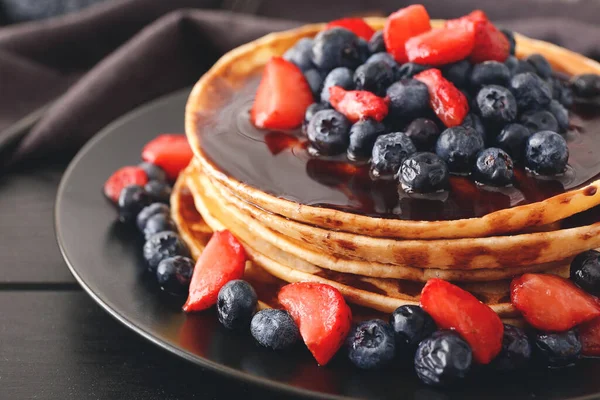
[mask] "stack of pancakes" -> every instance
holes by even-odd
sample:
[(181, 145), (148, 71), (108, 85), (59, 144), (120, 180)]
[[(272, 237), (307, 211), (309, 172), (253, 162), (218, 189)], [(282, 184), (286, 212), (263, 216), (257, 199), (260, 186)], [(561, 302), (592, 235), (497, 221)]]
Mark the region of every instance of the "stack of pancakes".
[[(272, 34), (236, 49), (225, 55), (196, 85), (188, 101), (186, 112), (186, 132), (195, 154), (194, 160), (177, 180), (172, 199), (172, 214), (184, 239), (197, 258), (214, 230), (228, 229), (244, 244), (249, 258), (246, 277), (256, 288), (263, 305), (275, 306), (277, 289), (287, 282), (316, 281), (327, 283), (339, 289), (349, 302), (382, 312), (391, 312), (402, 304), (418, 304), (421, 288), (428, 279), (435, 277), (453, 281), (493, 308), (504, 319), (518, 318), (518, 312), (510, 303), (509, 283), (512, 277), (527, 272), (542, 272), (568, 276), (570, 263), (574, 256), (583, 251), (600, 247), (600, 222), (592, 221), (562, 230), (560, 220), (600, 205), (599, 181), (539, 202), (497, 211), (479, 218), (445, 221), (412, 221), (378, 218), (296, 203), (261, 191), (227, 175), (204, 154), (199, 131), (203, 118), (218, 112), (228, 97), (221, 94), (234, 92), (246, 77), (259, 71), (271, 57), (281, 55), (302, 37), (313, 37), (323, 25), (309, 25), (295, 30)], [(550, 44), (517, 36), (519, 58), (534, 53), (543, 54), (557, 70), (570, 74), (600, 73), (600, 65), (582, 56)], [(368, 21), (376, 29), (383, 27), (384, 19), (373, 19)]]

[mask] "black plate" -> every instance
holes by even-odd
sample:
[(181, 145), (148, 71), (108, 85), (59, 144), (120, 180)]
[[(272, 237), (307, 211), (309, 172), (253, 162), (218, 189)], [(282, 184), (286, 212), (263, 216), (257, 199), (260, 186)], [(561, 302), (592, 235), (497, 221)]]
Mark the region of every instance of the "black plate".
[(182, 132), (184, 104), (188, 93), (187, 89), (156, 101), (121, 118), (103, 130), (80, 151), (64, 175), (58, 194), (56, 209), (56, 233), (61, 250), (74, 276), (95, 301), (126, 326), (157, 345), (187, 360), (238, 379), (269, 387), (279, 391), (321, 398), (357, 397), (362, 398), (394, 398), (421, 400), (477, 399), (585, 399), (600, 398), (600, 360), (584, 360), (574, 367), (552, 371), (532, 368), (517, 375), (501, 375), (490, 373), (489, 369), (473, 372), (470, 379), (459, 387), (448, 390), (433, 389), (420, 384), (409, 367), (397, 366), (381, 372), (362, 371), (352, 368), (341, 354), (328, 367), (318, 367), (306, 349), (301, 348), (285, 353), (276, 353), (256, 346), (249, 335), (231, 333), (220, 326), (213, 311), (187, 316), (179, 310), (183, 300), (162, 294), (151, 276), (145, 272), (141, 256), (142, 240), (133, 227), (125, 226), (115, 222), (115, 208), (102, 196), (101, 187), (109, 175), (119, 167), (138, 163), (143, 144), (162, 132)]

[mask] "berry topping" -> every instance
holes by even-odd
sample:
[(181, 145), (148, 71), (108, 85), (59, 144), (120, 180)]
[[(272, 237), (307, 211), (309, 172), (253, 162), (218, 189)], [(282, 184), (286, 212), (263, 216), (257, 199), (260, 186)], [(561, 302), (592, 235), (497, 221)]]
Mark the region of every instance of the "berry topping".
[(399, 66), (390, 54), (386, 52), (378, 52), (380, 53), (375, 53), (370, 56), (365, 62), (365, 64), (372, 63), (382, 62), (386, 64), (392, 68), (394, 72), (396, 74), (399, 67)]
[(525, 58), (525, 61), (532, 65), (537, 75), (544, 79), (548, 79), (552, 74), (552, 68), (550, 64), (544, 56), (540, 54), (533, 54)]
[(385, 62), (381, 61), (377, 62), (372, 62), (363, 64), (357, 68), (354, 74), (354, 78), (355, 88), (358, 90), (367, 90), (381, 97), (386, 96), (386, 90), (394, 81), (394, 71), (392, 67)]
[(549, 131), (558, 132), (558, 123), (556, 119), (553, 114), (549, 111), (543, 110), (538, 111), (533, 111), (527, 112), (521, 115), (520, 119), (520, 123), (530, 130), (530, 132), (535, 133), (542, 131)]
[(503, 127), (503, 128), (497, 136), (495, 141), (497, 146), (506, 152), (515, 161), (522, 162), (524, 158), (525, 143), (532, 133), (527, 128), (520, 124), (512, 123)]
[(526, 143), (525, 156), (525, 164), (527, 168), (536, 173), (543, 175), (550, 175), (564, 172), (569, 158), (569, 152), (566, 141), (562, 136), (555, 132), (549, 131), (542, 131), (536, 133), (529, 137)]
[(349, 141), (349, 132), (351, 125), (348, 119), (340, 113), (334, 110), (323, 110), (315, 113), (306, 129), (308, 138), (313, 148), (323, 155), (333, 155), (342, 153), (347, 149)]
[(493, 60), (495, 61), (504, 62), (510, 53), (510, 43), (506, 36), (491, 23), (483, 12), (479, 10), (476, 10), (462, 18), (446, 21), (446, 27), (454, 27), (458, 26), (469, 27), (474, 31), (475, 39), (474, 47), (470, 57), (471, 62), (476, 63)]
[(423, 83), (414, 79), (404, 79), (390, 86), (387, 90), (387, 95), (390, 101), (389, 108), (390, 116), (394, 119), (400, 121), (408, 121), (420, 116), (426, 114), (429, 109), (429, 92), (427, 86)]
[(482, 86), (489, 85), (494, 85), (507, 86), (510, 80), (511, 76), (509, 69), (505, 64), (495, 61), (487, 61), (480, 64), (476, 64), (473, 69), (469, 79), (471, 87), (476, 90), (479, 90)]
[(335, 20), (328, 23), (325, 27), (325, 29), (330, 29), (335, 27), (339, 27), (344, 28), (352, 32), (357, 36), (367, 41), (369, 41), (375, 33), (374, 29), (369, 26), (362, 18), (343, 18), (341, 19)]
[(382, 123), (369, 119), (357, 121), (350, 129), (349, 145), (347, 153), (350, 160), (368, 159), (371, 155), (373, 147), (377, 137), (385, 133), (385, 127)]
[(427, 64), (436, 66), (440, 66), (462, 60), (472, 52), (475, 41), (473, 30), (461, 26), (454, 28), (442, 28), (429, 31), (413, 37), (406, 42), (405, 47), (407, 56), (409, 61), (421, 64)]
[(147, 206), (140, 211), (137, 216), (136, 223), (139, 230), (143, 232), (146, 226), (148, 219), (153, 216), (159, 214), (163, 214), (166, 216), (170, 216), (170, 211), (169, 207), (165, 204), (161, 203), (154, 203)]
[(449, 128), (442, 132), (436, 144), (435, 149), (436, 154), (442, 158), (447, 164), (450, 171), (457, 173), (470, 173), (478, 154), (484, 147), (484, 143), (481, 135), (472, 128), (460, 126)]
[(595, 298), (581, 290), (568, 280), (554, 275), (536, 274), (528, 273), (514, 279), (511, 284), (511, 303), (522, 313), (525, 320), (535, 328), (546, 331), (566, 331), (581, 323), (588, 321), (600, 315), (600, 310)]
[(246, 259), (246, 255), (243, 246), (228, 230), (214, 232), (207, 245), (201, 254), (196, 263), (189, 291), (189, 296), (183, 307), (183, 311), (190, 312), (204, 310), (217, 303), (218, 294), (221, 288), (228, 282), (232, 280), (239, 279), (243, 276)]
[(524, 60), (520, 60), (513, 56), (509, 56), (504, 63), (508, 68), (510, 72), (511, 76), (517, 75), (517, 74), (529, 72), (531, 73), (535, 73), (534, 67), (529, 63)]
[(164, 259), (177, 256), (182, 256), (189, 257), (189, 251), (186, 245), (176, 232), (166, 231), (155, 234), (146, 241), (143, 247), (143, 255), (148, 264), (148, 269), (152, 272), (156, 271), (158, 264)]
[(416, 75), (415, 79), (424, 83), (428, 88), (430, 100), (430, 106), (441, 121), (448, 127), (460, 125), (465, 117), (469, 113), (469, 108), (467, 100), (462, 92), (455, 87), (452, 83), (443, 77), (440, 70), (436, 69), (430, 69)]
[(283, 310), (273, 309), (265, 309), (256, 313), (251, 321), (250, 328), (251, 333), (255, 340), (262, 346), (276, 350), (283, 350), (289, 348), (298, 342), (300, 335), (298, 328), (289, 313)]
[(144, 230), (143, 231), (145, 239), (148, 240), (152, 236), (157, 233), (167, 231), (176, 231), (176, 225), (167, 214), (159, 213), (153, 215), (147, 219)]
[(513, 162), (511, 158), (507, 153), (500, 149), (491, 147), (480, 152), (477, 157), (473, 174), (475, 179), (481, 183), (496, 186), (505, 186), (511, 184), (514, 175)]
[(496, 128), (511, 122), (517, 117), (517, 103), (514, 97), (510, 91), (502, 86), (494, 85), (489, 85), (482, 88), (478, 93), (476, 99), (477, 107), (485, 125), (489, 127)]
[(403, 161), (410, 155), (416, 152), (416, 148), (407, 135), (401, 132), (395, 132), (379, 136), (375, 142), (372, 153), (371, 162), (371, 171), (374, 176), (378, 178), (392, 178), (398, 171)]
[(306, 108), (314, 101), (311, 89), (300, 69), (296, 66), (280, 57), (273, 57), (265, 66), (251, 111), (251, 118), (256, 127), (268, 129), (291, 129), (300, 126), (303, 120)]
[(402, 187), (407, 193), (430, 193), (445, 190), (449, 187), (449, 173), (447, 165), (440, 157), (433, 153), (425, 152), (420, 152), (407, 157), (402, 163), (399, 172), (399, 180)]
[(119, 196), (118, 203), (117, 202), (119, 213), (119, 220), (126, 223), (134, 221), (141, 210), (145, 207), (150, 204), (151, 200), (145, 191), (144, 188), (138, 185), (129, 185), (122, 190)]
[(315, 99), (319, 99), (320, 94), (323, 84), (324, 78), (320, 72), (316, 69), (310, 69), (304, 72), (304, 76), (308, 84)]
[(418, 64), (412, 62), (408, 62), (403, 64), (399, 67), (397, 71), (396, 80), (400, 80), (412, 78), (419, 73), (432, 68), (431, 66)]
[(560, 102), (556, 100), (552, 100), (549, 106), (549, 110), (552, 114), (556, 120), (558, 125), (558, 133), (564, 133), (568, 130), (569, 126), (569, 114), (567, 110)]
[(335, 86), (330, 88), (330, 102), (333, 107), (348, 118), (351, 122), (355, 122), (360, 119), (371, 118), (377, 121), (382, 121), (384, 117), (388, 114), (388, 100), (377, 96), (371, 92), (365, 91), (347, 91), (340, 87)]
[(312, 53), (313, 40), (309, 38), (303, 38), (298, 40), (295, 45), (284, 53), (283, 58), (287, 61), (291, 62), (303, 71), (306, 71), (310, 69), (314, 68), (314, 66), (311, 59)]
[(527, 366), (531, 360), (532, 352), (532, 346), (526, 333), (521, 329), (512, 325), (504, 324), (504, 331), (502, 345), (502, 350), (493, 362), (494, 367), (498, 370), (505, 371), (511, 371), (521, 369)]
[(353, 69), (362, 63), (363, 56), (359, 39), (354, 33), (344, 28), (337, 27), (320, 32), (315, 38), (312, 50), (312, 60), (314, 64), (319, 70), (328, 71), (338, 67), (345, 67)]
[(514, 35), (514, 33), (510, 30), (503, 28), (498, 29), (502, 32), (507, 39), (509, 43), (509, 54), (514, 56), (516, 47), (516, 41)]
[(166, 182), (167, 178), (165, 171), (159, 167), (151, 163), (147, 162), (142, 162), (137, 166), (143, 169), (147, 176), (149, 181), (153, 181)]
[(448, 386), (465, 377), (469, 371), (472, 363), (473, 355), (468, 343), (455, 332), (446, 330), (437, 332), (422, 341), (418, 347), (414, 359), (415, 368), (417, 375), (425, 384), (435, 386)]
[(510, 84), (510, 89), (516, 99), (518, 108), (520, 112), (537, 109), (544, 108), (548, 106), (552, 98), (552, 93), (549, 86), (539, 77), (533, 73), (528, 72), (526, 73), (520, 73), (512, 77)]
[(590, 250), (579, 254), (571, 261), (570, 276), (571, 280), (585, 291), (594, 295), (600, 295), (600, 252), (594, 250)]
[(600, 75), (594, 74), (583, 74), (574, 77), (571, 81), (573, 91), (575, 95), (580, 97), (587, 98), (594, 97), (600, 95)]
[(152, 180), (147, 183), (144, 187), (144, 189), (150, 198), (152, 202), (160, 202), (165, 204), (169, 204), (172, 190), (168, 183), (159, 181)]
[(555, 333), (537, 333), (534, 338), (534, 353), (540, 360), (550, 367), (563, 367), (568, 366), (576, 362), (580, 357), (582, 350), (582, 344), (575, 329), (570, 331)]
[(332, 70), (325, 78), (321, 92), (321, 101), (325, 103), (329, 102), (330, 97), (330, 93), (329, 91), (331, 87), (336, 86), (341, 87), (347, 90), (352, 90), (355, 88), (354, 84), (353, 71), (347, 68), (341, 67)]
[(411, 140), (419, 151), (428, 151), (433, 148), (440, 134), (440, 129), (434, 121), (424, 118), (417, 118), (408, 125), (406, 129), (406, 134)]
[(386, 20), (383, 32), (384, 39), (387, 51), (392, 54), (395, 60), (400, 63), (406, 63), (408, 59), (405, 48), (405, 44), (410, 38), (427, 31), (431, 30), (430, 19), (425, 7), (421, 5), (412, 5), (399, 10), (391, 14)]
[(442, 67), (442, 72), (443, 76), (451, 82), (457, 87), (461, 88), (465, 88), (468, 86), (473, 66), (468, 60), (464, 60)]
[(371, 37), (368, 44), (369, 50), (373, 54), (382, 52), (386, 52), (385, 42), (384, 39), (383, 34), (383, 30), (378, 30), (380, 31), (375, 32)]
[(172, 294), (179, 295), (187, 294), (194, 268), (194, 262), (190, 258), (181, 256), (174, 256), (162, 260), (158, 265), (156, 272), (157, 281), (162, 290)]
[(488, 306), (480, 301), (468, 292), (446, 281), (436, 278), (428, 281), (421, 293), (420, 303), (424, 310), (429, 313), (440, 329), (454, 329), (468, 342), (471, 347), (475, 361), (480, 364), (488, 364), (502, 349), (503, 325), (497, 314)]
[(310, 122), (315, 114), (319, 111), (331, 109), (330, 105), (326, 103), (312, 103), (306, 110), (305, 114), (303, 128), (305, 132), (307, 127), (307, 126)]
[(401, 355), (404, 351), (414, 353), (419, 343), (434, 333), (437, 329), (435, 323), (429, 314), (426, 313), (421, 307), (413, 305), (405, 305), (397, 308), (390, 316), (390, 323), (395, 335), (397, 353)]
[(586, 356), (600, 356), (600, 318), (597, 318), (583, 324), (578, 327), (579, 332), (580, 340), (582, 344), (582, 354)]
[(485, 128), (479, 116), (473, 113), (469, 113), (463, 121), (462, 126), (466, 128), (470, 128), (475, 130), (482, 138), (485, 144), (489, 143), (488, 136)]
[(353, 327), (348, 336), (346, 342), (348, 349), (348, 356), (351, 362), (360, 369), (378, 369), (387, 365), (394, 359), (395, 353), (395, 343), (394, 332), (388, 323), (378, 319), (364, 321)]
[(162, 134), (157, 137), (145, 145), (142, 152), (142, 159), (158, 166), (164, 170), (170, 180), (174, 181), (182, 170), (188, 165), (192, 158), (193, 154), (185, 135), (177, 134)]
[(251, 285), (247, 282), (242, 280), (233, 280), (226, 283), (221, 289), (218, 294), (217, 303), (217, 310), (218, 318), (222, 325), (229, 329), (236, 330), (247, 330), (250, 326), (251, 320), (256, 308), (258, 299), (255, 291)]
[(123, 167), (113, 173), (105, 183), (103, 188), (105, 196), (115, 203), (117, 203), (122, 190), (127, 186), (134, 185), (143, 186), (149, 181), (146, 172), (140, 167), (126, 166), (128, 167)]
[(279, 291), (278, 300), (289, 313), (298, 326), (304, 342), (320, 365), (326, 365), (342, 345), (351, 327), (352, 315), (350, 309), (339, 291), (331, 286), (324, 284), (312, 282), (300, 282), (286, 285)]

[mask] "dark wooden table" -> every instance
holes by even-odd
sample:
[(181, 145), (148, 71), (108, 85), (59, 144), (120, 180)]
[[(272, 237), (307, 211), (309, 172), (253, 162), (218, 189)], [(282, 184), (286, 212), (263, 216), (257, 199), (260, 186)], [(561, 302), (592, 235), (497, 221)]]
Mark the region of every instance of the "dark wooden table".
[(108, 315), (78, 286), (61, 257), (54, 235), (53, 210), (57, 187), (65, 165), (39, 165), (28, 170), (0, 175), (0, 399), (126, 399), (130, 400), (173, 399), (255, 399), (283, 398), (271, 392), (226, 378), (176, 358), (139, 337)]

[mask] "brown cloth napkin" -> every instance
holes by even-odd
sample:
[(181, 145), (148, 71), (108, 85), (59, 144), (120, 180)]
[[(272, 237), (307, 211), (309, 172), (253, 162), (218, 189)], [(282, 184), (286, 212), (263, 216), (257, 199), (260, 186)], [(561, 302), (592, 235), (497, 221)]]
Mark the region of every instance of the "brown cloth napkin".
[[(93, 135), (108, 123), (129, 110), (154, 98), (193, 84), (224, 52), (267, 33), (297, 26), (301, 23), (215, 9), (224, 7), (244, 12), (305, 21), (314, 20), (327, 20), (345, 15), (384, 15), (410, 2), (374, 0), (319, 1), (315, 0), (296, 2), (272, 0), (223, 1), (211, 0), (121, 0), (105, 2), (80, 12), (48, 20), (0, 27), (0, 166), (18, 166), (26, 162), (39, 162), (44, 159), (68, 159)], [(598, 7), (591, 0), (586, 11), (582, 1), (574, 5), (569, 0), (505, 0), (492, 5), (474, 0), (462, 0), (454, 2), (423, 1), (434, 18), (456, 17), (480, 6), (503, 26), (543, 40), (548, 40), (595, 58), (600, 58), (600, 27), (594, 25)], [(46, 104), (51, 104), (40, 120), (19, 143), (3, 147), (3, 130), (21, 118)], [(507, 20), (516, 14), (519, 19)]]

